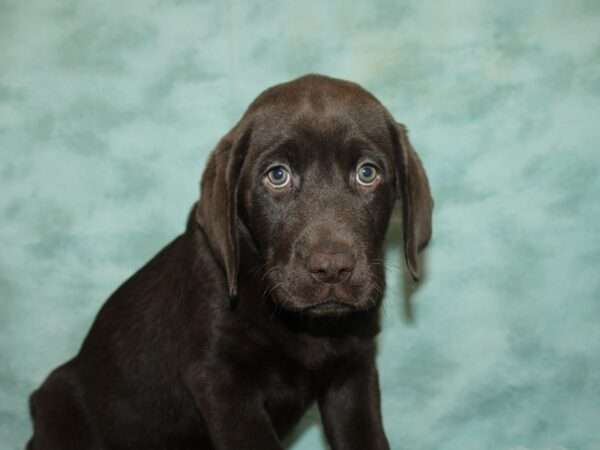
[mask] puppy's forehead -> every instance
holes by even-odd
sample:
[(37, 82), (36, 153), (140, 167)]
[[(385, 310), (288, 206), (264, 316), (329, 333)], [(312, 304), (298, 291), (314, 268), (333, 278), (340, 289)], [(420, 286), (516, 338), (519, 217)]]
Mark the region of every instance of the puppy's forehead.
[(252, 121), (252, 140), (257, 148), (270, 148), (286, 141), (307, 139), (324, 142), (342, 141), (350, 139), (364, 139), (379, 147), (387, 147), (390, 140), (388, 125), (389, 121), (387, 111), (374, 96), (355, 83), (320, 76), (310, 75), (290, 82), (275, 86), (265, 91), (250, 105), (247, 114)]

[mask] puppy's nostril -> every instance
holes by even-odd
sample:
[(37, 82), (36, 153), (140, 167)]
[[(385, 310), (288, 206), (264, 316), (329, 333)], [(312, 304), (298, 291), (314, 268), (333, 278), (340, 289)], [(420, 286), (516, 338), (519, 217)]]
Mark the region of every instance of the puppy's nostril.
[(319, 281), (327, 283), (339, 283), (348, 279), (351, 275), (355, 264), (354, 257), (348, 253), (317, 253), (310, 256), (306, 261), (306, 266), (309, 272)]
[(352, 270), (348, 268), (341, 269), (339, 273), (340, 277), (344, 278), (344, 279), (349, 277), (351, 275), (352, 271)]

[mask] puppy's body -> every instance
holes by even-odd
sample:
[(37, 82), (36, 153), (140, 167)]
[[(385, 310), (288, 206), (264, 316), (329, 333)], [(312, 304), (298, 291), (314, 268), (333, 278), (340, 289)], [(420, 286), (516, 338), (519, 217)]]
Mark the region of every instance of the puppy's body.
[[(393, 154), (394, 139), (382, 124), (360, 131), (356, 120), (339, 113), (353, 103), (352, 94), (372, 109), (380, 104), (356, 85), (313, 75), (264, 92), (255, 102), (238, 125), (221, 142), (210, 159), (203, 180), (201, 201), (193, 209), (185, 231), (117, 290), (100, 311), (77, 357), (55, 370), (30, 399), (35, 433), (27, 449), (113, 449), (283, 449), (280, 442), (314, 400), (318, 402), (327, 437), (334, 449), (389, 449), (381, 423), (374, 339), (378, 331), (378, 307), (383, 293), (382, 245), (395, 195), (404, 197), (405, 245), (410, 271), (416, 272), (414, 256), (429, 238), (431, 204), (426, 178), (417, 177), (423, 167), (406, 168), (418, 174), (407, 189), (400, 187), (403, 167), (419, 161), (410, 147), (405, 157)], [(364, 158), (364, 149), (337, 155), (336, 151), (361, 137), (380, 151), (366, 154), (380, 166), (378, 182), (363, 186), (346, 178)], [(270, 183), (272, 167), (285, 167), (293, 181), (286, 190)], [(274, 127), (269, 121), (282, 121), (275, 109), (294, 106), (295, 119)], [(302, 149), (297, 150), (298, 134), (304, 139)], [(338, 119), (325, 120), (331, 110)], [(363, 121), (376, 121), (373, 113)]]
[[(193, 221), (189, 221), (187, 232), (173, 241), (117, 290), (101, 310), (77, 357), (54, 371), (42, 387), (32, 396), (33, 414), (38, 435), (32, 448), (49, 449), (143, 449), (210, 448), (207, 429), (188, 386), (188, 379), (200, 375), (208, 396), (226, 378), (236, 378), (235, 384), (247, 384), (256, 390), (278, 435), (283, 437), (300, 418), (305, 410), (327, 384), (338, 367), (373, 357), (373, 338), (377, 331), (376, 314), (370, 311), (353, 321), (363, 336), (353, 333), (344, 335), (344, 324), (327, 323), (331, 319), (318, 319), (309, 324), (294, 317), (283, 317), (269, 305), (259, 304), (256, 289), (256, 276), (251, 276), (240, 287), (240, 297), (249, 300), (240, 303), (234, 315), (227, 301), (227, 287), (216, 263), (202, 231)], [(253, 429), (244, 430), (243, 424), (223, 423), (223, 427), (234, 433), (245, 433), (244, 441), (252, 443)], [(234, 398), (236, 409), (245, 409), (244, 400)], [(324, 327), (337, 332), (331, 337), (321, 335)], [(264, 448), (257, 442), (244, 448)]]

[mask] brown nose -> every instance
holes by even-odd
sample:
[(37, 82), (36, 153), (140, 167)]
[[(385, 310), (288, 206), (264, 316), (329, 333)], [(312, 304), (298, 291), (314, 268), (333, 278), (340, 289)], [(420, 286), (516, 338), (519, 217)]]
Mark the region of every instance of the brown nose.
[(350, 277), (355, 266), (355, 260), (352, 254), (345, 252), (340, 253), (316, 253), (310, 256), (306, 261), (306, 266), (308, 270), (316, 280), (326, 283), (335, 284), (346, 280)]

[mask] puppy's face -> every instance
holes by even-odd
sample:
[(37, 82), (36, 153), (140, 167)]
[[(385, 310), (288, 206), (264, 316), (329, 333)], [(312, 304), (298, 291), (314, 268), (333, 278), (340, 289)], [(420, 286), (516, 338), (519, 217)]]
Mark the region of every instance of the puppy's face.
[(285, 309), (302, 311), (308, 315), (341, 315), (379, 305), (384, 289), (383, 251), (382, 246), (395, 196), (395, 165), (391, 138), (382, 107), (365, 92), (346, 85), (347, 92), (321, 90), (318, 96), (285, 91), (276, 93), (279, 101), (269, 101), (257, 108), (247, 156), (242, 166), (239, 187), (240, 216), (252, 235), (265, 262), (265, 277), (273, 301)]
[(317, 75), (310, 75), (267, 89), (252, 103), (238, 124), (221, 140), (211, 156), (202, 179), (202, 193), (196, 209), (196, 217), (218, 261), (224, 269), (232, 305), (237, 298), (241, 239), (248, 239), (264, 264), (264, 278), (271, 299), (282, 308), (313, 316), (340, 315), (376, 307), (382, 298), (384, 287), (383, 252), (382, 245), (395, 198), (402, 198), (404, 251), (408, 267), (414, 279), (418, 278), (417, 253), (426, 246), (431, 234), (431, 213), (433, 205), (425, 172), (419, 159), (409, 143), (404, 126), (395, 122), (389, 113), (373, 96), (356, 84)]

